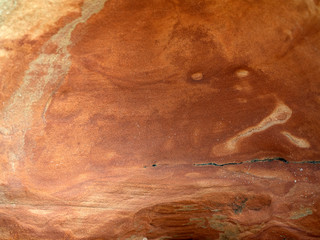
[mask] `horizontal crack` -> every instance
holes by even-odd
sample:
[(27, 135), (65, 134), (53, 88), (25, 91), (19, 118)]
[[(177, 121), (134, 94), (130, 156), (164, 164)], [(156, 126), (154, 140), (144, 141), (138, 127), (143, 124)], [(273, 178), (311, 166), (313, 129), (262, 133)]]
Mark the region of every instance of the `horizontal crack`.
[(192, 164), (195, 166), (216, 166), (221, 167), (231, 165), (238, 165), (252, 163), (266, 162), (270, 162), (279, 161), (288, 164), (290, 163), (295, 164), (320, 164), (320, 160), (318, 161), (301, 161), (299, 162), (289, 161), (285, 159), (280, 157), (275, 157), (277, 158), (256, 159), (248, 161), (238, 162), (231, 162), (222, 164), (214, 163), (215, 162), (204, 163)]

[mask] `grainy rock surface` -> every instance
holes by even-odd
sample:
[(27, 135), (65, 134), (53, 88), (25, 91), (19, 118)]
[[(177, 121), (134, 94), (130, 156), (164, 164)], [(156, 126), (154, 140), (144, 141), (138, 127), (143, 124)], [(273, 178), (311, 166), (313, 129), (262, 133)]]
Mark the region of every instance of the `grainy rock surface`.
[(304, 0), (223, 0), (219, 1), (199, 0), (70, 0), (66, 1), (18, 0), (0, 1), (0, 239), (121, 239), (273, 239), (316, 239), (320, 238), (320, 33), (320, 1)]

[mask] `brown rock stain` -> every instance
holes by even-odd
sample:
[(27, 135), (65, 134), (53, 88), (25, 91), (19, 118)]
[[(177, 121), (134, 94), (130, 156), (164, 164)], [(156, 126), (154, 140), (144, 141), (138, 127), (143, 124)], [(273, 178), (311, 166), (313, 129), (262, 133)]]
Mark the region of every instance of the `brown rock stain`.
[[(6, 17), (0, 36), (0, 169), (0, 239), (102, 239), (247, 239), (316, 239), (320, 237), (319, 172), (319, 139), (319, 58), (320, 40), (319, 7), (317, 1), (297, 0), (292, 5), (285, 1), (272, 0), (268, 1), (151, 0), (127, 1), (119, 0), (99, 1), (85, 1), (80, 17), (79, 0), (61, 1), (32, 1), (20, 1), (21, 7), (10, 10)], [(198, 80), (192, 80), (193, 73), (202, 73)], [(251, 161), (263, 158), (267, 161)], [(307, 206), (300, 211), (298, 206)]]

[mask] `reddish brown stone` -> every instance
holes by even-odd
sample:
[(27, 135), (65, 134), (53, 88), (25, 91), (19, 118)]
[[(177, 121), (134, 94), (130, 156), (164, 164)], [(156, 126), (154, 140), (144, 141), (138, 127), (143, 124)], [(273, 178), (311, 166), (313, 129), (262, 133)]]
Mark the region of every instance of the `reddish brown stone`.
[(0, 202), (0, 239), (241, 239), (320, 239), (320, 133), (320, 20), (318, 1), (248, 1), (232, 0), (214, 1), (150, 0), (66, 1), (65, 5), (58, 2), (33, 0), (29, 2), (17, 1), (17, 6), (4, 3), (7, 10), (0, 17), (0, 101)]

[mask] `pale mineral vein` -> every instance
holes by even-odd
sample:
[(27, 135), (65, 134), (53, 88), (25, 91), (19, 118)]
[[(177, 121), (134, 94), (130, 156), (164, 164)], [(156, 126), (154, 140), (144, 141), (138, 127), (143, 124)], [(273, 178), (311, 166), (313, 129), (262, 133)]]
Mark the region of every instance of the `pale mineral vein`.
[(303, 148), (309, 148), (310, 146), (310, 144), (306, 139), (300, 138), (296, 136), (295, 136), (289, 132), (285, 131), (282, 131), (281, 134), (283, 134), (290, 142), (298, 147)]
[[(64, 77), (68, 72), (71, 64), (70, 59), (70, 55), (67, 48), (71, 43), (71, 36), (72, 32), (79, 23), (86, 22), (92, 15), (101, 11), (104, 5), (107, 0), (92, 1), (90, 0), (84, 2), (82, 9), (82, 15), (62, 28), (43, 45), (41, 51), (42, 53), (35, 60), (30, 63), (29, 68), (25, 73), (22, 84), (9, 100), (0, 116), (0, 125), (1, 133), (12, 137), (9, 146), (6, 147), (9, 161), (13, 171), (15, 170), (16, 163), (24, 157), (25, 132), (32, 127), (33, 113), (32, 108), (34, 104), (44, 97), (50, 99), (52, 93), (46, 92), (44, 90), (48, 83), (53, 86), (59, 86)], [(53, 45), (57, 45), (57, 50), (55, 54), (45, 54), (47, 48)], [(41, 106), (46, 110), (48, 106)], [(41, 71), (40, 77), (36, 74)]]
[(229, 139), (229, 140), (222, 144), (217, 145), (212, 148), (212, 154), (216, 156), (221, 156), (229, 154), (237, 150), (238, 144), (240, 141), (253, 135), (254, 134), (264, 131), (275, 125), (282, 124), (286, 123), (290, 118), (292, 114), (292, 110), (286, 105), (283, 103), (279, 102), (276, 107), (271, 114), (266, 117), (256, 125), (248, 128), (240, 132), (233, 137)]
[(282, 124), (286, 123), (291, 116), (292, 114), (292, 110), (286, 105), (282, 103), (277, 105), (277, 106), (272, 113), (255, 126), (251, 127), (248, 128), (239, 133), (234, 137), (227, 142), (227, 148), (232, 150), (236, 148), (236, 145), (241, 139), (246, 138), (256, 133), (264, 131), (269, 128), (275, 125)]

